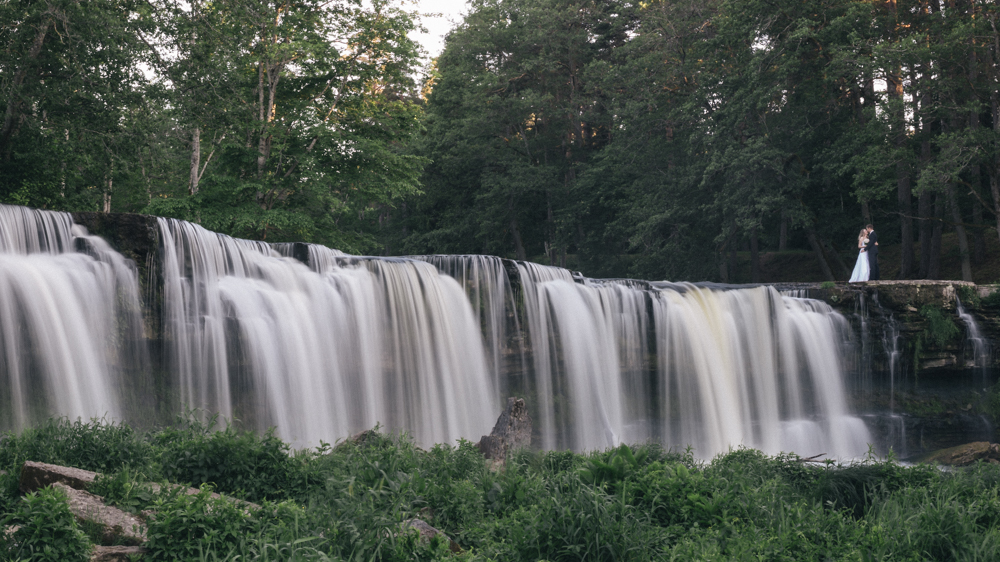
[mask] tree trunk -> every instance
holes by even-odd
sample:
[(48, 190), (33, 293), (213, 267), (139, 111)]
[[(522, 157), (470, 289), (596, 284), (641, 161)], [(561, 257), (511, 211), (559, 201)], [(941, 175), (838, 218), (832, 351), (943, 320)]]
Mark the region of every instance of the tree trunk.
[(835, 278), (825, 257), (824, 256), (822, 248), (820, 244), (814, 227), (811, 226), (806, 229), (807, 238), (813, 250), (825, 279), (829, 281), (835, 281)]
[[(973, 202), (973, 224), (976, 225), (973, 229), (973, 240), (972, 259), (973, 263), (980, 265), (984, 263), (986, 259), (986, 245), (984, 231), (985, 231), (984, 224), (983, 206), (977, 198)], [(973, 178), (978, 182), (980, 177)]]
[(111, 213), (111, 202), (112, 182), (112, 178), (108, 175), (107, 182), (107, 188), (103, 195), (103, 212), (107, 213)]
[[(992, 172), (989, 177), (991, 193), (995, 211), (996, 225), (996, 229), (999, 239), (1000, 237), (1000, 176), (998, 176), (998, 172)], [(998, 160), (1000, 160), (1000, 156), (998, 156)]]
[(759, 253), (759, 243), (758, 230), (754, 227), (750, 233), (749, 244), (750, 242), (750, 256), (751, 282), (758, 283), (761, 281), (761, 277)]
[(843, 259), (832, 243), (827, 241), (823, 238), (817, 237), (821, 246), (826, 252), (828, 256), (832, 256), (833, 260), (839, 269), (844, 280), (849, 280), (851, 276), (851, 269), (847, 267), (847, 266)]
[(52, 22), (51, 9), (42, 16), (42, 21), (28, 54), (22, 61), (10, 85), (3, 122), (0, 126), (0, 154), (8, 155), (10, 151), (8, 144), (13, 133), (16, 116), (21, 106), (20, 89), (26, 77), (29, 68), (39, 56), (47, 34), (48, 29)]
[[(914, 258), (913, 239), (911, 175), (909, 163), (901, 158), (896, 165), (897, 189), (897, 209), (900, 216), (901, 239), (900, 269), (896, 279), (906, 279), (911, 277)], [(907, 137), (905, 102), (901, 69), (898, 63), (894, 63), (887, 76), (887, 93), (890, 100), (896, 102), (892, 107), (893, 114), (891, 126), (894, 130), (894, 144), (898, 150), (906, 149)], [(894, 18), (898, 17), (896, 0), (889, 0), (888, 4)]]
[(196, 127), (192, 134), (192, 146), (190, 162), (190, 168), (189, 191), (190, 195), (194, 195), (198, 193), (198, 189), (200, 166), (200, 128)]
[(788, 228), (788, 219), (786, 211), (782, 209), (779, 232), (778, 251), (783, 252), (787, 250)]
[(925, 190), (920, 193), (918, 201), (918, 214), (921, 219), (919, 225), (920, 263), (918, 277), (922, 279), (927, 279), (931, 254), (931, 245), (932, 233), (934, 225), (933, 218), (933, 195), (929, 190)]
[(911, 279), (914, 260), (912, 208), (912, 194), (909, 169), (908, 165), (902, 162), (897, 164), (897, 208), (900, 216), (901, 238), (901, 246), (900, 269), (896, 279)]
[(958, 240), (962, 263), (962, 273), (963, 281), (972, 281), (971, 262), (971, 257), (967, 234), (964, 226), (962, 214), (955, 195), (955, 185), (949, 182), (946, 187), (948, 200), (948, 205), (951, 210), (952, 219), (955, 224), (955, 229)]
[(943, 230), (943, 221), (945, 210), (945, 196), (941, 193), (936, 193), (934, 199), (934, 222), (931, 240), (931, 248), (927, 279), (940, 279), (940, 274), (941, 249)]
[(510, 228), (514, 241), (516, 256), (518, 260), (524, 261), (527, 259), (526, 254), (519, 231), (516, 217), (512, 217), (510, 221)]

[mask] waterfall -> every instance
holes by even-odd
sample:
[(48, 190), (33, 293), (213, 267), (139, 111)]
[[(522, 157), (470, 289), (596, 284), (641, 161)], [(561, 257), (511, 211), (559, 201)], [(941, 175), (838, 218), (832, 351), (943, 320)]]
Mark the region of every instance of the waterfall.
[(864, 453), (870, 438), (861, 420), (849, 415), (844, 387), (838, 333), (847, 328), (845, 320), (822, 302), (783, 296), (768, 287), (725, 291), (688, 286), (681, 291), (671, 288), (662, 289), (654, 303), (658, 365), (657, 378), (662, 409), (662, 435), (667, 442), (691, 444), (699, 455), (710, 457), (740, 443), (772, 454), (783, 451), (795, 451), (803, 455), (824, 454), (836, 457), (853, 457)]
[[(520, 264), (533, 368), (533, 389), (543, 448), (602, 449), (620, 441), (633, 442), (651, 439), (676, 446), (693, 445), (697, 455), (707, 458), (741, 444), (773, 453), (784, 451), (852, 458), (864, 454), (871, 438), (862, 420), (848, 413), (841, 345), (848, 327), (845, 319), (822, 302), (783, 295), (768, 287), (723, 290), (686, 284), (658, 283), (645, 287), (638, 283), (595, 281), (575, 282), (569, 271), (532, 264)], [(646, 342), (652, 326), (652, 349)], [(648, 365), (650, 350), (656, 358)]]
[[(453, 278), (460, 283), (465, 290), (483, 335), (490, 370), (494, 384), (502, 396), (507, 393), (505, 374), (519, 367), (523, 368), (519, 342), (515, 341), (520, 330), (513, 291), (507, 272), (500, 258), (492, 256), (470, 255), (426, 255), (409, 257), (427, 262), (435, 266), (440, 272)], [(512, 364), (504, 358), (517, 353), (517, 361)]]
[[(547, 449), (591, 450), (648, 440), (679, 448), (690, 445), (702, 459), (744, 444), (773, 454), (782, 451), (848, 457), (863, 455), (871, 438), (863, 423), (846, 408), (843, 356), (848, 327), (844, 318), (819, 301), (779, 293), (772, 288), (588, 279), (564, 269), (485, 256), (415, 256), (403, 258), (356, 256), (311, 244), (274, 244), (234, 239), (177, 219), (148, 219), (159, 241), (145, 278), (148, 303), (142, 306), (135, 264), (73, 222), (69, 215), (0, 205), (0, 427), (22, 427), (54, 414), (75, 417), (109, 416), (134, 422), (193, 408), (260, 430), (274, 426), (279, 436), (299, 447), (333, 441), (379, 424), (389, 430), (407, 431), (421, 445), (477, 439), (490, 431), (505, 395), (524, 395), (535, 422), (537, 446)], [(151, 365), (145, 351), (152, 343), (157, 361)]]
[(390, 430), (405, 430), (424, 446), (487, 434), (499, 407), (499, 396), (488, 373), (479, 326), (460, 284), (421, 260), (358, 258), (317, 246), (309, 246), (309, 267), (276, 251), (265, 243), (236, 240), (182, 221), (159, 219), (164, 251), (163, 266), (171, 362), (181, 404), (251, 421), (258, 429), (274, 425), (282, 438), (297, 444), (318, 444), (320, 440), (332, 441), (380, 423)]
[(990, 349), (988, 339), (983, 336), (975, 319), (964, 307), (960, 299), (956, 296), (956, 303), (957, 313), (960, 319), (966, 325), (966, 342), (971, 348), (971, 360), (966, 361), (966, 366), (973, 367), (977, 369), (983, 377), (988, 366), (990, 357)]
[(102, 239), (88, 236), (82, 227), (74, 227), (69, 214), (0, 205), (0, 428), (22, 428), (56, 413), (73, 418), (107, 417), (120, 420), (124, 412), (121, 391), (124, 376), (145, 368), (135, 266), (111, 249)]

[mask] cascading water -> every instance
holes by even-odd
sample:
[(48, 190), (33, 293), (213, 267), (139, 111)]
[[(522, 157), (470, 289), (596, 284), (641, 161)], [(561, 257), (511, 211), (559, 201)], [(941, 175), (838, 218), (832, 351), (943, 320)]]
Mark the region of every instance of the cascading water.
[(20, 428), (56, 413), (73, 418), (107, 417), (119, 420), (124, 412), (121, 390), (126, 375), (145, 370), (135, 266), (110, 249), (102, 239), (88, 236), (82, 227), (74, 227), (69, 214), (0, 205), (0, 427)]
[[(650, 439), (677, 446), (693, 445), (698, 455), (708, 458), (738, 444), (759, 448), (770, 453), (785, 451), (846, 457), (863, 455), (871, 438), (862, 420), (849, 414), (843, 383), (840, 343), (847, 328), (844, 318), (819, 301), (782, 296), (769, 287), (720, 291), (688, 284), (652, 283), (653, 291), (619, 282), (575, 284), (568, 271), (529, 264), (519, 264), (524, 286), (529, 336), (534, 362), (534, 389), (543, 447), (585, 450)], [(652, 313), (655, 365), (646, 365), (649, 309)]]
[(461, 286), (449, 277), (439, 275), (432, 265), (416, 260), (354, 258), (318, 246), (310, 246), (310, 268), (293, 259), (282, 257), (266, 243), (236, 240), (178, 220), (159, 219), (164, 248), (164, 280), (171, 351), (181, 404), (205, 409), (226, 416), (253, 417), (256, 427), (276, 426), (279, 435), (298, 444), (318, 444), (320, 440), (332, 441), (381, 422), (386, 428), (407, 430), (420, 444), (451, 442), (461, 437), (474, 438), (488, 431), (500, 400), (487, 372), (479, 329)]
[[(300, 446), (333, 441), (377, 424), (406, 431), (424, 446), (487, 434), (507, 393), (524, 395), (534, 416), (539, 446), (548, 449), (598, 450), (622, 442), (657, 441), (676, 448), (690, 445), (704, 458), (737, 446), (843, 457), (862, 455), (870, 438), (863, 424), (847, 412), (840, 359), (845, 319), (818, 301), (781, 295), (769, 287), (728, 288), (621, 280), (591, 280), (562, 269), (483, 256), (360, 257), (309, 244), (270, 244), (233, 239), (180, 220), (156, 219), (161, 263), (149, 283), (161, 279), (162, 331), (153, 341), (162, 342), (158, 407), (172, 413), (191, 406), (262, 429), (275, 425), (280, 436)], [(69, 215), (0, 206), (0, 397), (0, 425), (17, 428), (47, 415), (128, 417), (143, 390), (143, 335), (135, 267), (102, 241), (73, 226)]]
[(466, 291), (474, 313), (483, 333), (491, 375), (501, 395), (506, 394), (507, 389), (504, 374), (523, 366), (520, 361), (512, 362), (504, 358), (516, 355), (521, 360), (520, 342), (515, 341), (520, 330), (512, 287), (506, 270), (500, 258), (492, 256), (470, 255), (427, 255), (409, 257), (427, 262), (435, 266), (440, 272), (453, 278), (461, 284)]
[(739, 443), (769, 452), (792, 451), (810, 455), (823, 453), (836, 457), (853, 457), (864, 453), (870, 438), (862, 420), (849, 415), (843, 384), (838, 333), (846, 328), (844, 319), (822, 302), (778, 295), (773, 289), (763, 287), (723, 292), (690, 286), (678, 290), (674, 287), (662, 289), (654, 303), (663, 438), (666, 442), (692, 444), (700, 456), (711, 456)]
[(970, 349), (966, 349), (967, 365), (976, 369), (982, 377), (988, 366), (990, 357), (990, 348), (988, 339), (983, 336), (975, 319), (964, 307), (960, 299), (956, 295), (956, 303), (957, 313), (959, 317), (966, 326), (966, 342)]

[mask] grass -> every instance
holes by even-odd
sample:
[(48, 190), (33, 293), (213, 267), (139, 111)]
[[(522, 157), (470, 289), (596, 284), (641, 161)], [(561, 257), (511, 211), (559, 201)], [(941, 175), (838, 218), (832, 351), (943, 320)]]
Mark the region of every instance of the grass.
[[(510, 455), (504, 469), (495, 470), (468, 441), (421, 450), (405, 437), (380, 434), (361, 443), (294, 452), (271, 435), (258, 436), (231, 430), (212, 432), (188, 422), (144, 434), (105, 422), (73, 423), (56, 420), (42, 427), (0, 438), (0, 468), (14, 474), (25, 459), (66, 462), (56, 443), (90, 439), (89, 453), (76, 452), (75, 465), (105, 465), (97, 488), (111, 501), (134, 512), (152, 508), (157, 514), (149, 523), (151, 560), (359, 560), (608, 561), (695, 560), (1000, 560), (1000, 467), (985, 464), (946, 473), (930, 466), (902, 466), (889, 459), (868, 458), (849, 465), (807, 463), (794, 456), (770, 457), (751, 449), (736, 449), (707, 462), (653, 445), (626, 446), (588, 454), (520, 451)], [(12, 475), (0, 477), (0, 515), (7, 523), (32, 521), (53, 536), (73, 537), (76, 553), (81, 535), (48, 493), (20, 498)], [(418, 517), (447, 533), (463, 550), (456, 555), (445, 540), (423, 541), (400, 524)], [(163, 481), (166, 474), (182, 474), (187, 483), (204, 488), (201, 494), (189, 496), (166, 489), (155, 492), (140, 485), (147, 480)], [(260, 502), (263, 508), (254, 512), (209, 494), (213, 489)], [(25, 555), (22, 543), (0, 541), (0, 559)]]

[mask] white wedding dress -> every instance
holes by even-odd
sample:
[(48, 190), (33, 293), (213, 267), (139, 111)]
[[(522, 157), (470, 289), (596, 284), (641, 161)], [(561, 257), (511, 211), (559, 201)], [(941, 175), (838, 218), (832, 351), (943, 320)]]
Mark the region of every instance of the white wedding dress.
[[(852, 275), (849, 282), (865, 282), (869, 280), (870, 271), (869, 268), (869, 264), (866, 252), (861, 248)], [(864, 244), (867, 244), (868, 240), (867, 238), (863, 240)]]

